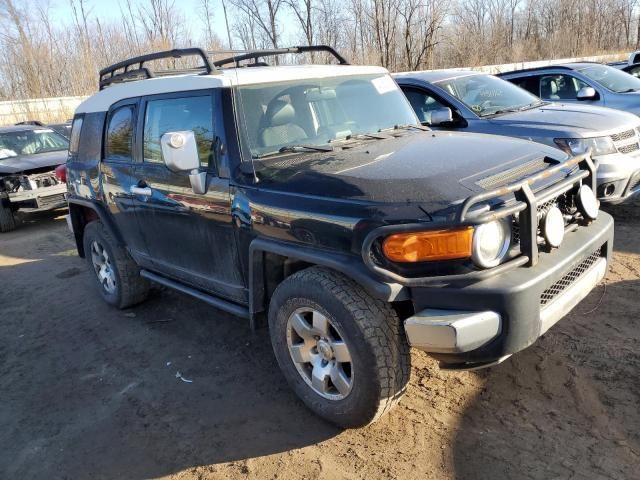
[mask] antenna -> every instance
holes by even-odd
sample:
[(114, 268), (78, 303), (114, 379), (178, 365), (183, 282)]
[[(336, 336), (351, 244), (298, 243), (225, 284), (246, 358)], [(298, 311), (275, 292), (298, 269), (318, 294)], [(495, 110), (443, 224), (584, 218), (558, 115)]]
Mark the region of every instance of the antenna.
[(222, 0), (222, 4), (224, 15), (227, 33), (229, 45), (229, 49), (233, 50), (233, 48), (231, 36), (229, 26), (227, 13), (226, 6), (224, 0)]

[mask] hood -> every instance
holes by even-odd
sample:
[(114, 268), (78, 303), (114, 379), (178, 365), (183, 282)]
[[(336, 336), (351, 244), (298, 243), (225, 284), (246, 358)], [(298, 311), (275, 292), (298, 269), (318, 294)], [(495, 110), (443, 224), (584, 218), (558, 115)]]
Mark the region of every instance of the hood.
[[(300, 194), (367, 202), (402, 203), (418, 203), (426, 208), (446, 207), (452, 203), (484, 190), (483, 185), (490, 189), (500, 186), (499, 178), (509, 178), (505, 183), (510, 183), (548, 167), (543, 161), (545, 156), (558, 161), (564, 160), (568, 157), (559, 150), (528, 141), (488, 135), (452, 132), (422, 132), (383, 140), (371, 140), (354, 148), (336, 151), (281, 157), (260, 166), (258, 174), (262, 187)], [(507, 171), (517, 168), (515, 175), (502, 175)], [(529, 164), (532, 168), (522, 168), (523, 164)]]
[[(509, 113), (490, 119), (490, 123), (500, 130), (501, 134), (533, 137), (580, 138), (609, 135), (640, 126), (640, 122), (636, 116), (625, 112), (597, 106), (569, 104), (550, 104), (545, 106), (522, 111)], [(509, 132), (505, 132), (501, 129), (509, 129)]]
[(0, 159), (0, 174), (10, 174), (24, 172), (49, 167), (55, 167), (66, 162), (67, 156), (67, 150), (29, 155), (23, 155)]

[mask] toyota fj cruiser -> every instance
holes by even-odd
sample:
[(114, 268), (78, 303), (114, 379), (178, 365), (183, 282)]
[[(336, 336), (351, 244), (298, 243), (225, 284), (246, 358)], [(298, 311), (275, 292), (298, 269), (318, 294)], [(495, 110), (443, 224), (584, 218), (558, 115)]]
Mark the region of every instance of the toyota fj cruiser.
[[(317, 46), (252, 52), (213, 62), (201, 49), (174, 50), (133, 58), (100, 71), (100, 91), (80, 105), (74, 118), (68, 168), (70, 219), (80, 257), (85, 257), (105, 301), (123, 309), (144, 300), (151, 282), (163, 284), (248, 320), (255, 329), (266, 315), (275, 356), (291, 388), (315, 413), (343, 427), (365, 426), (390, 409), (405, 390), (410, 374), (409, 346), (429, 352), (447, 369), (486, 368), (529, 346), (577, 304), (603, 278), (612, 249), (613, 221), (601, 211), (594, 195), (595, 167), (587, 155), (569, 157), (560, 150), (523, 140), (476, 134), (431, 131), (421, 125), (405, 97), (383, 67), (351, 66), (330, 47)], [(334, 54), (338, 65), (268, 66), (263, 59), (313, 50)], [(151, 63), (190, 55), (200, 57), (203, 66), (182, 71), (158, 71)]]

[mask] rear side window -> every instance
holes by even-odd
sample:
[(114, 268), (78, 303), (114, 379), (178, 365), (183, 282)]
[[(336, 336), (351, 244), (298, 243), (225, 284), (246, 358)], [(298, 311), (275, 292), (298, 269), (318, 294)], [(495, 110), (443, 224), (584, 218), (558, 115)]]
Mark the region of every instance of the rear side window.
[(195, 135), (201, 166), (205, 167), (209, 164), (213, 149), (214, 139), (212, 98), (208, 95), (201, 96), (189, 96), (176, 98), (149, 100), (146, 107), (144, 129), (144, 162), (163, 162), (160, 139), (165, 133), (175, 131), (193, 131)]
[(133, 130), (134, 120), (134, 106), (128, 105), (119, 108), (113, 111), (110, 117), (107, 132), (105, 155), (106, 158), (128, 161), (132, 159)]
[(535, 95), (538, 96), (540, 95), (540, 91), (539, 84), (540, 77), (536, 76), (528, 77), (508, 80), (512, 83), (525, 90), (526, 90)]
[(69, 150), (69, 154), (74, 155), (78, 153), (80, 139), (80, 135), (83, 122), (83, 117), (76, 117), (73, 121), (71, 131)]

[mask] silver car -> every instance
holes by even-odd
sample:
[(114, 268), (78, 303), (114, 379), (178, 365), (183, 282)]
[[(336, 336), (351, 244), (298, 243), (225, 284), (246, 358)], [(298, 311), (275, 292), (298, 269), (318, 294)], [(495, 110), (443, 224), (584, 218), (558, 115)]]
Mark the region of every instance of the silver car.
[(566, 102), (609, 107), (640, 115), (640, 78), (608, 65), (593, 63), (569, 63), (565, 64), (536, 68), (499, 74), (498, 76), (523, 88), (545, 100)]
[(640, 119), (634, 115), (615, 110), (587, 105), (565, 104), (546, 102), (518, 87), (497, 77), (470, 71), (441, 70), (435, 71), (395, 74), (395, 79), (402, 89), (421, 121), (432, 128), (494, 134), (527, 139), (559, 148), (570, 154), (579, 154), (591, 149), (593, 158), (598, 164), (598, 195), (601, 201), (618, 204), (640, 190)]

